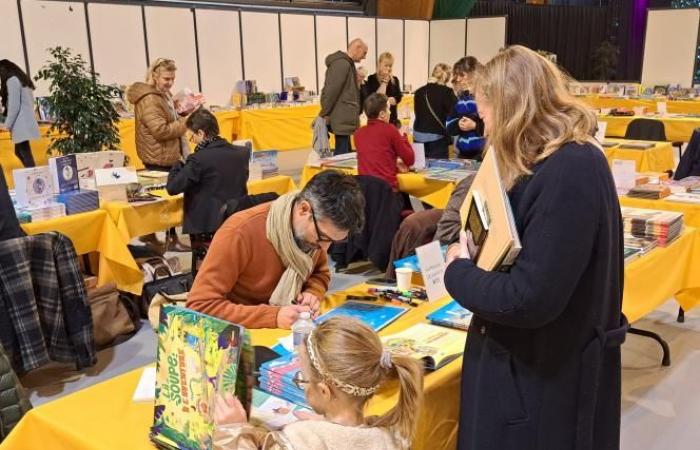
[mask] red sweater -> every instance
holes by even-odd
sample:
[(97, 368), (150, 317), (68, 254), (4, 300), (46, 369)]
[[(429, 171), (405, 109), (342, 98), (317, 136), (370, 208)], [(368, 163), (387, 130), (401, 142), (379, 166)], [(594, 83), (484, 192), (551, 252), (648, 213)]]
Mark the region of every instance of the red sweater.
[(397, 173), (398, 171), (396, 161), (400, 157), (409, 168), (415, 161), (413, 149), (405, 136), (401, 135), (395, 126), (377, 119), (370, 119), (367, 125), (359, 129), (354, 135), (354, 139), (357, 150), (358, 170), (359, 175), (370, 175), (384, 180), (390, 184), (394, 190), (398, 190)]

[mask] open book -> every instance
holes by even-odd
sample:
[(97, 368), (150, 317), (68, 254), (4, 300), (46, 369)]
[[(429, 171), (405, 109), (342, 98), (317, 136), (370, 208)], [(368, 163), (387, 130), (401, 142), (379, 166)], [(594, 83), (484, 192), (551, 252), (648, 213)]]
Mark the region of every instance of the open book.
[(408, 356), (425, 362), (426, 369), (435, 370), (440, 368), (462, 355), (464, 351), (467, 336), (465, 332), (423, 323), (419, 323), (401, 332), (381, 337), (384, 346), (394, 355)]
[(464, 229), (471, 232), (473, 239), (478, 248), (478, 252), (471, 256), (476, 265), (485, 270), (506, 270), (513, 264), (521, 249), (521, 245), (509, 199), (503, 185), (494, 149), (492, 148), (487, 151), (479, 170), (462, 205), (460, 213)]

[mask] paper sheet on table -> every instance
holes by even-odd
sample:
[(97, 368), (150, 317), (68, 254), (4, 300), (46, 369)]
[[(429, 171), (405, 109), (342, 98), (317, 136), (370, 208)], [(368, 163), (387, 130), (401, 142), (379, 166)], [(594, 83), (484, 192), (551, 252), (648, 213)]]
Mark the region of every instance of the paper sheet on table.
[(148, 367), (144, 369), (138, 384), (132, 398), (134, 402), (140, 402), (155, 401), (156, 376), (156, 367)]

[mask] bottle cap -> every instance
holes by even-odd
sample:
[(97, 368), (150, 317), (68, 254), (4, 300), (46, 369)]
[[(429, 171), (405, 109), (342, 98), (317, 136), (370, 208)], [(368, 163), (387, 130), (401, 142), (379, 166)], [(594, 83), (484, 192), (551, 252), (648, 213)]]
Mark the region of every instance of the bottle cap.
[(303, 319), (310, 319), (310, 312), (306, 311), (304, 311), (300, 313), (300, 318)]

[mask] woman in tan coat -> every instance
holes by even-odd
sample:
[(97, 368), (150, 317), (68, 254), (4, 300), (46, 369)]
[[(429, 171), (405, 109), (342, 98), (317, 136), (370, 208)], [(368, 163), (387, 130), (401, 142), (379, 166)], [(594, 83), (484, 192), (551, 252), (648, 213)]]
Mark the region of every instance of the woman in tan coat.
[[(177, 68), (173, 60), (158, 57), (150, 66), (147, 73), (146, 82), (137, 82), (130, 86), (127, 92), (127, 100), (135, 106), (136, 147), (137, 153), (147, 169), (167, 172), (179, 161), (189, 153), (189, 148), (184, 136), (186, 131), (186, 117), (180, 117), (176, 111), (172, 96), (171, 89), (174, 83)], [(190, 248), (180, 242), (174, 228), (170, 228), (168, 249), (174, 251), (190, 251)], [(142, 237), (145, 242), (153, 244), (159, 244), (154, 234)]]

